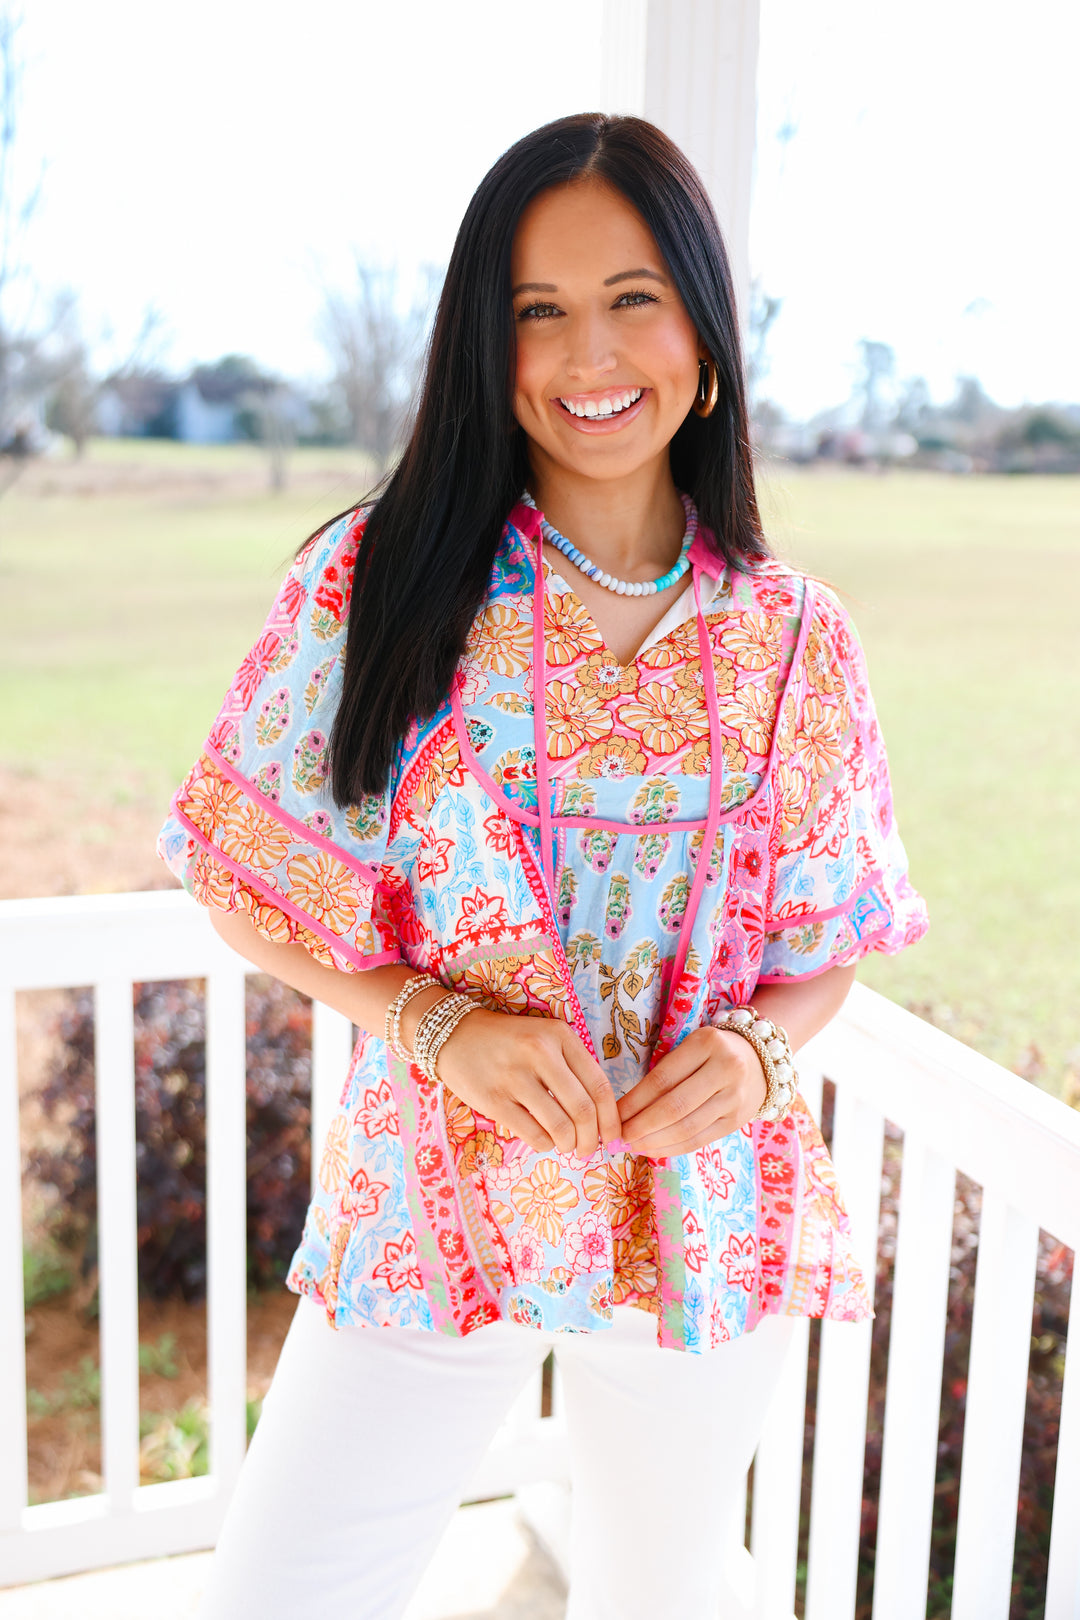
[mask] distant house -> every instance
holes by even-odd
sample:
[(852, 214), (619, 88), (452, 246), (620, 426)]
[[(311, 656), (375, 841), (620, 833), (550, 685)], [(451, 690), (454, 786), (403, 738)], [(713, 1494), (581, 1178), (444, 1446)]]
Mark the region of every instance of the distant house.
[(185, 379), (173, 380), (154, 374), (134, 376), (119, 375), (106, 381), (97, 400), (96, 418), (98, 431), (107, 436), (159, 437), (197, 444), (221, 444), (262, 438), (264, 411), (271, 406), (292, 437), (315, 434), (321, 426), (304, 394), (265, 375), (245, 356), (228, 356), (214, 364), (195, 367)]

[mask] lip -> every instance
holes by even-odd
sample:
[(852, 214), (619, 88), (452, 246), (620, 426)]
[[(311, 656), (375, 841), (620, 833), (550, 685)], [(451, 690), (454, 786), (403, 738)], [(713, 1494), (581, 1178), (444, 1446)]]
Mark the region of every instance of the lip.
[[(576, 431), (590, 435), (602, 435), (618, 432), (641, 412), (652, 393), (651, 388), (643, 388), (640, 398), (622, 411), (603, 418), (578, 417), (566, 410), (558, 397), (553, 398), (550, 403), (556, 416)], [(611, 389), (587, 395), (579, 392), (571, 396), (576, 399), (610, 397)]]

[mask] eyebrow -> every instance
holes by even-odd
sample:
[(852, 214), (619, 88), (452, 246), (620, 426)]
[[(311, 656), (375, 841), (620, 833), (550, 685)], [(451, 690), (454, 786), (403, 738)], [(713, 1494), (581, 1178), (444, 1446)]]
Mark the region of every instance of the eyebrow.
[[(604, 280), (603, 285), (608, 287), (623, 281), (644, 278), (653, 280), (664, 286), (668, 285), (667, 279), (658, 272), (643, 267), (618, 273)], [(534, 292), (555, 293), (559, 290), (555, 284), (532, 282), (520, 283), (512, 289), (512, 297), (524, 292)]]

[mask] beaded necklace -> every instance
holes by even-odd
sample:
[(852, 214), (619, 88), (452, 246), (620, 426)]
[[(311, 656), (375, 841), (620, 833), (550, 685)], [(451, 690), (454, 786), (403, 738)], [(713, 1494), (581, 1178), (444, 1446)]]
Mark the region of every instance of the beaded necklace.
[[(680, 494), (686, 517), (686, 527), (678, 561), (665, 573), (655, 580), (631, 582), (618, 579), (603, 570), (542, 517), (541, 528), (543, 538), (564, 556), (587, 577), (616, 594), (628, 596), (652, 596), (665, 590), (682, 578), (690, 568), (689, 550), (696, 535), (698, 522), (696, 508), (688, 495)], [(536, 509), (536, 503), (527, 491), (521, 496), (524, 503)]]

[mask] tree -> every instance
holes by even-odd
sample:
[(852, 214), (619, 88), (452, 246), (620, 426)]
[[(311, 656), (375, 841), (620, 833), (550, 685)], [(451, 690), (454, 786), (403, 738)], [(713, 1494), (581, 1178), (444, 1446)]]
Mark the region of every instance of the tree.
[(334, 367), (334, 383), (340, 397), (353, 443), (373, 456), (381, 472), (387, 467), (401, 439), (415, 392), (422, 347), (437, 274), (424, 270), (410, 298), (404, 297), (399, 271), (392, 267), (377, 267), (356, 259), (354, 287), (348, 292), (326, 291), (317, 331)]
[(760, 280), (755, 278), (751, 286), (749, 313), (749, 339), (747, 349), (747, 377), (751, 408), (756, 411), (760, 387), (769, 371), (771, 363), (768, 348), (770, 334), (782, 307), (783, 299), (766, 294)]
[(889, 397), (895, 380), (896, 365), (895, 352), (891, 346), (878, 341), (863, 339), (858, 343), (861, 369), (856, 384), (856, 399), (860, 405), (859, 425), (868, 433), (880, 432), (886, 425), (892, 413)]

